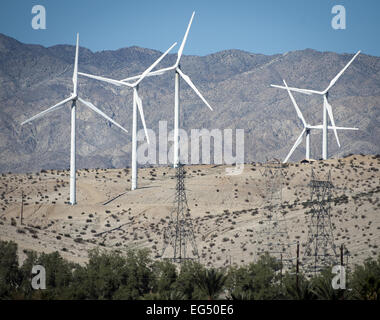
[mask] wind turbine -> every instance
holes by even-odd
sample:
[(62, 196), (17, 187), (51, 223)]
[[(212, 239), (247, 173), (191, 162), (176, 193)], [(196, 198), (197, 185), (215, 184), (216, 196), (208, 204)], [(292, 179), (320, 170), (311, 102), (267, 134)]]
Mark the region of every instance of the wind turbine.
[[(288, 161), (292, 154), (302, 141), (304, 133), (306, 137), (306, 159), (309, 160), (310, 158), (310, 138), (311, 130), (314, 129), (323, 129), (323, 125), (319, 125), (313, 126), (307, 123), (300, 110), (285, 80), (283, 80), (284, 83), (293, 104), (296, 110), (298, 116), (301, 120), (303, 124), (304, 128), (301, 133), (298, 137), (295, 143), (287, 156), (283, 162), (284, 164)], [(358, 130), (358, 128), (344, 127), (328, 126), (328, 129), (337, 130)]]
[[(180, 66), (180, 61), (189, 32), (195, 13), (193, 12), (183, 39), (180, 47), (177, 54), (177, 59), (174, 65), (170, 67), (165, 68), (149, 73), (148, 76), (152, 76), (161, 75), (167, 72), (174, 70), (175, 74), (175, 86), (174, 109), (174, 155), (173, 166), (177, 168), (179, 161), (179, 125), (180, 103), (179, 99), (180, 95), (180, 77), (188, 84), (204, 103), (212, 112), (213, 110), (212, 108), (196, 87), (190, 78), (190, 77), (183, 73)], [(140, 77), (140, 75), (135, 76), (120, 80), (123, 81), (131, 81), (136, 79)]]
[(137, 108), (138, 108), (148, 144), (149, 144), (149, 137), (147, 131), (142, 105), (142, 101), (138, 94), (138, 90), (140, 82), (146, 77), (149, 73), (170, 51), (177, 43), (175, 43), (164, 53), (148, 68), (139, 76), (138, 76), (136, 81), (132, 83), (121, 81), (99, 76), (83, 73), (79, 72), (80, 75), (90, 78), (102, 81), (113, 84), (117, 86), (125, 86), (133, 88), (133, 114), (132, 137), (132, 183), (131, 190), (135, 190), (137, 187)]
[(71, 141), (70, 164), (70, 204), (72, 205), (76, 204), (76, 106), (78, 100), (86, 106), (97, 113), (103, 117), (107, 120), (126, 132), (128, 131), (97, 108), (91, 103), (79, 97), (77, 92), (78, 68), (79, 35), (79, 32), (77, 35), (74, 67), (73, 76), (73, 92), (70, 97), (60, 102), (40, 113), (21, 123), (22, 126), (27, 123), (43, 116), (53, 111), (55, 111), (63, 107), (66, 103), (71, 101)]
[[(348, 63), (330, 82), (328, 86), (324, 91), (320, 91), (305, 89), (301, 89), (292, 87), (288, 87), (289, 90), (306, 94), (310, 95), (314, 94), (323, 95), (323, 124), (322, 131), (323, 129), (322, 148), (322, 157), (325, 161), (328, 157), (328, 124), (327, 113), (329, 116), (339, 148), (340, 146), (339, 140), (331, 106), (328, 101), (328, 95), (329, 91), (349, 66), (355, 59), (361, 51), (358, 51), (354, 56)], [(277, 85), (272, 85), (270, 86), (283, 89), (287, 89), (286, 87)]]

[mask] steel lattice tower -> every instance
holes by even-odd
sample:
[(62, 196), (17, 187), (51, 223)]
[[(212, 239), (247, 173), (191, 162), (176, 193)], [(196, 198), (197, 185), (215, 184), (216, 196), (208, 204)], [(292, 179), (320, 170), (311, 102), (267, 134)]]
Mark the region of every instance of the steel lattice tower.
[[(175, 176), (177, 180), (176, 185), (176, 190), (173, 210), (171, 211), (170, 218), (168, 225), (164, 231), (164, 243), (161, 256), (162, 258), (169, 244), (173, 249), (173, 257), (168, 259), (181, 263), (183, 260), (194, 259), (198, 259), (199, 257), (198, 251), (195, 239), (193, 227), (187, 202), (185, 186), (184, 179), (185, 181), (185, 172), (183, 164), (179, 163), (176, 169), (176, 174)], [(191, 254), (189, 256), (188, 248), (189, 244), (192, 248)]]
[(269, 213), (264, 213), (267, 219), (263, 221), (263, 227), (259, 232), (259, 236), (263, 241), (263, 252), (267, 252), (271, 255), (275, 256), (278, 260), (282, 260), (283, 264), (290, 266), (292, 262), (289, 245), (289, 238), (285, 219), (281, 213), (282, 203), (283, 171), (283, 164), (278, 160), (276, 159), (271, 161), (267, 161), (264, 166), (265, 168), (262, 174), (265, 179), (265, 188), (266, 204), (265, 208), (268, 209)]
[(309, 227), (307, 244), (303, 259), (304, 269), (308, 272), (318, 272), (326, 266), (330, 266), (336, 263), (336, 257), (337, 257), (332, 228), (330, 211), (331, 209), (331, 191), (334, 187), (331, 181), (331, 172), (328, 173), (327, 180), (317, 180), (312, 169), (311, 181), (309, 185), (311, 194), (310, 197), (312, 208), (308, 215), (309, 219), (308, 223)]

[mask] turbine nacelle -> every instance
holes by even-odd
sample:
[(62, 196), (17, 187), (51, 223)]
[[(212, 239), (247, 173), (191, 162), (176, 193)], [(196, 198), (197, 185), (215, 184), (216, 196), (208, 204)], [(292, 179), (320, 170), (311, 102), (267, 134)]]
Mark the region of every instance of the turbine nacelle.
[[(323, 146), (323, 158), (327, 160), (328, 138), (327, 140), (328, 130), (328, 126), (327, 113), (332, 125), (331, 127), (334, 131), (334, 132), (338, 146), (340, 147), (340, 143), (337, 132), (337, 127), (336, 127), (331, 105), (329, 104), (328, 99), (328, 93), (329, 91), (345, 71), (360, 53), (360, 49), (354, 56), (346, 65), (330, 82), (328, 86), (324, 91), (320, 91), (290, 87), (289, 88), (284, 80), (284, 86), (275, 85), (271, 84), (272, 87), (274, 87), (287, 90), (289, 94), (296, 109), (298, 115), (302, 121), (306, 130), (306, 123), (290, 91), (298, 92), (309, 95), (316, 94), (323, 96), (323, 121), (324, 125), (323, 132), (323, 140), (322, 138)], [(301, 143), (297, 140), (298, 144)], [(302, 139), (302, 136), (298, 137)]]
[[(194, 10), (191, 17), (189, 22), (183, 39), (179, 49), (177, 53), (177, 59), (174, 65), (155, 71), (149, 72), (146, 76), (150, 77), (151, 76), (156, 76), (164, 74), (170, 71), (175, 70), (181, 77), (193, 90), (198, 96), (206, 105), (212, 112), (213, 110), (207, 101), (196, 87), (189, 77), (181, 70), (180, 62), (182, 55), (187, 39), (189, 32), (195, 14)], [(142, 75), (138, 75), (119, 80), (122, 82), (129, 83), (129, 82), (139, 78)]]
[(138, 94), (138, 87), (140, 83), (149, 73), (172, 49), (177, 44), (176, 42), (168, 49), (149, 67), (139, 76), (135, 82), (131, 83), (124, 81), (103, 77), (80, 72), (78, 74), (86, 77), (94, 79), (112, 84), (118, 86), (125, 86), (133, 88), (133, 100), (137, 105), (140, 115), (141, 120), (143, 124), (144, 129), (146, 138), (149, 145), (149, 137), (147, 131), (145, 119), (142, 105), (142, 101)]
[[(356, 58), (360, 53), (360, 49), (346, 65), (330, 82), (330, 83), (326, 89), (322, 91), (312, 90), (308, 89), (304, 89), (292, 87), (287, 88), (291, 91), (298, 92), (309, 95), (316, 94), (325, 96), (328, 95), (329, 90), (334, 86), (337, 81), (351, 64)], [(271, 84), (272, 87), (274, 87), (282, 89), (288, 89), (284, 86), (275, 85)]]

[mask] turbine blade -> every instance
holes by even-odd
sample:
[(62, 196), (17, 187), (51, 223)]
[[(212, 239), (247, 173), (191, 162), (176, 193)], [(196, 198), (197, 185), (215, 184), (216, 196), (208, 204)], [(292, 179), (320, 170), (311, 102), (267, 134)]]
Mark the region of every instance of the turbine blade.
[(199, 91), (195, 86), (189, 77), (180, 70), (180, 68), (177, 68), (176, 70), (181, 76), (185, 81), (193, 90), (201, 99), (211, 111), (213, 111), (212, 107), (209, 104)]
[[(173, 67), (169, 67), (161, 69), (156, 71), (151, 72), (145, 76), (149, 77), (152, 76), (156, 76), (161, 75), (168, 71), (175, 69), (175, 66), (171, 66)], [(138, 79), (143, 75), (141, 74), (139, 75), (138, 75), (130, 77), (120, 80), (120, 81), (125, 82), (129, 82)]]
[(128, 133), (128, 131), (112, 119), (100, 110), (97, 108), (91, 103), (82, 99), (83, 98), (78, 98), (78, 100), (91, 109), (103, 117), (107, 120), (114, 124), (114, 125), (118, 127), (127, 133)]
[(284, 163), (286, 163), (292, 154), (298, 146), (302, 141), (303, 134), (305, 133), (306, 129), (307, 128), (304, 128), (299, 136), (296, 141), (289, 153), (283, 162)]
[(144, 128), (145, 134), (148, 144), (150, 144), (148, 133), (147, 131), (145, 119), (142, 105), (142, 101), (137, 92), (137, 91), (134, 92), (136, 100), (140, 115), (142, 123)]
[[(330, 130), (335, 130), (333, 129), (340, 130), (359, 130), (358, 128), (350, 127), (343, 127), (335, 126), (337, 127), (332, 126), (328, 126), (329, 131)], [(308, 126), (308, 128), (313, 129), (323, 129), (323, 125), (318, 125), (314, 126)]]
[(180, 47), (177, 54), (177, 60), (175, 65), (178, 66), (180, 60), (182, 55), (185, 44), (187, 40), (188, 35), (193, 19), (195, 14), (195, 10), (192, 14), (191, 18), (186, 31)]
[(330, 91), (329, 90), (336, 82), (349, 66), (355, 59), (360, 53), (361, 51), (359, 50), (354, 56), (340, 72), (332, 79), (329, 85), (324, 92)]
[(36, 115), (21, 123), (21, 125), (23, 125), (27, 123), (43, 116), (46, 114), (56, 110), (60, 108), (66, 103), (72, 100), (73, 98), (73, 96), (70, 97), (60, 102)]
[(136, 82), (132, 84), (133, 87), (137, 86), (145, 77), (148, 73), (149, 74), (152, 69), (168, 54), (177, 43), (175, 42), (172, 46), (163, 53), (150, 67), (143, 72), (141, 76)]
[(327, 109), (331, 122), (334, 132), (337, 142), (337, 143), (340, 148), (340, 144), (338, 136), (334, 119), (331, 105), (328, 102), (327, 98), (325, 96), (324, 98), (325, 102), (325, 106)]
[(73, 85), (74, 87), (73, 92), (75, 96), (77, 93), (77, 87), (78, 69), (78, 63), (79, 45), (79, 33), (77, 33), (76, 45), (75, 58), (74, 64), (73, 79)]
[[(318, 94), (322, 95), (324, 93), (322, 92), (313, 90), (305, 89), (301, 89), (292, 87), (288, 87), (289, 90), (292, 91), (299, 92), (305, 94), (311, 95), (312, 94)], [(277, 88), (284, 89), (286, 90), (287, 88), (283, 86), (275, 85), (271, 84), (271, 86)]]
[(338, 127), (328, 126), (328, 129), (344, 130), (359, 130), (358, 128), (352, 127)]
[(297, 104), (288, 86), (284, 79), (283, 81), (285, 85), (292, 102), (296, 110), (298, 116), (301, 120), (303, 123), (304, 127), (308, 126)]
[(94, 79), (105, 82), (113, 84), (117, 86), (125, 86), (132, 87), (132, 85), (128, 83), (117, 80), (112, 79), (100, 76), (93, 75), (85, 73), (79, 72), (78, 73), (78, 74), (86, 77)]

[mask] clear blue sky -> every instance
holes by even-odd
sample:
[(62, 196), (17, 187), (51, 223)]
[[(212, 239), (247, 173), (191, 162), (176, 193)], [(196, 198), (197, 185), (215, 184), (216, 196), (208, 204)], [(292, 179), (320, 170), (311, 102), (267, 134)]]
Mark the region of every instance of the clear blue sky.
[[(367, 54), (380, 56), (380, 0), (210, 0), (36, 0), (2, 0), (0, 12), (0, 32), (24, 42), (49, 46), (57, 44), (74, 44), (75, 33), (80, 32), (80, 44), (94, 51), (115, 49), (135, 45), (164, 51), (174, 41), (181, 41), (192, 11), (196, 11), (192, 27), (184, 54), (204, 55), (227, 49), (239, 49), (256, 53), (272, 54), (308, 48), (324, 51), (329, 51), (353, 53), (360, 49)], [(34, 30), (31, 26), (32, 15), (31, 10), (34, 4), (44, 5), (47, 13), (47, 30)], [(342, 4), (346, 9), (346, 30), (335, 30), (331, 27), (332, 7), (336, 4)]]

